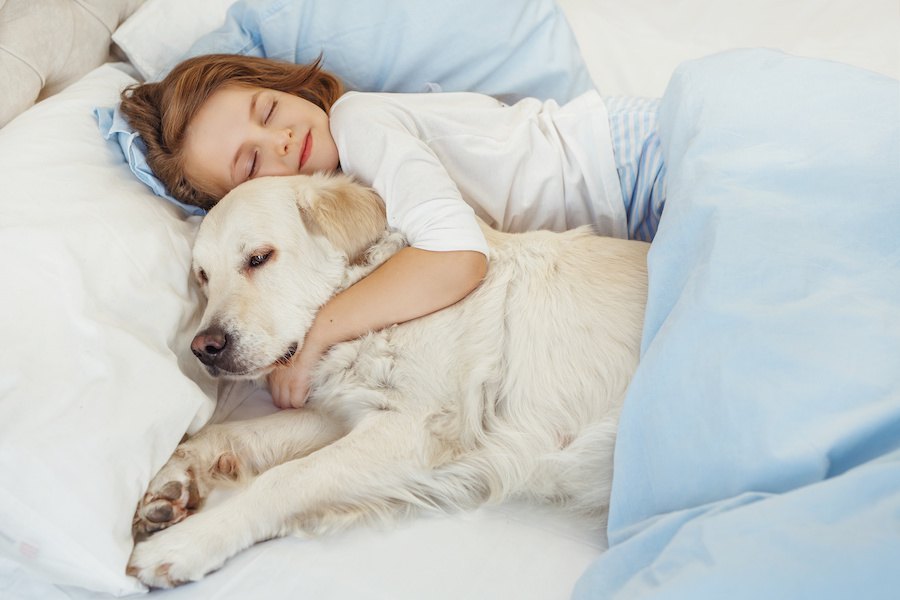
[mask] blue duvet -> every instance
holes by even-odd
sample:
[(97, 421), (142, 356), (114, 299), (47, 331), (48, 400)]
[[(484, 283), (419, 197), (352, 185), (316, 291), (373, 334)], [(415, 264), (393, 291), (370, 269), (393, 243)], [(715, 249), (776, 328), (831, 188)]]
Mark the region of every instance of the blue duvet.
[(620, 425), (609, 527), (610, 548), (580, 579), (573, 598), (795, 599), (900, 598), (900, 83), (850, 66), (755, 49), (725, 53), (685, 64), (674, 75), (660, 106), (660, 134), (669, 175), (667, 205), (649, 257), (650, 285), (640, 367), (630, 388)]

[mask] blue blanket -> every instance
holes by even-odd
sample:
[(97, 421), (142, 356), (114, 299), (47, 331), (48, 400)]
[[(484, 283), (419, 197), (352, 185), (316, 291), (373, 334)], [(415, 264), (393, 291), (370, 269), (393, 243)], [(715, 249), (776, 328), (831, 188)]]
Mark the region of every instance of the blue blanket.
[(629, 392), (620, 425), (609, 526), (610, 548), (579, 581), (574, 598), (793, 598), (897, 598), (900, 588), (900, 83), (847, 65), (745, 49), (683, 64), (674, 75), (659, 108), (660, 134), (669, 174), (667, 205), (649, 257), (650, 284), (641, 363)]

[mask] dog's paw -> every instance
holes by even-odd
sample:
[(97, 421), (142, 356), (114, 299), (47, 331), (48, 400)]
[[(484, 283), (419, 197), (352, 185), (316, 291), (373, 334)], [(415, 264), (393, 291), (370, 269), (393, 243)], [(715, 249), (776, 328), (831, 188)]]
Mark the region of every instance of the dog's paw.
[(197, 509), (201, 501), (197, 478), (193, 468), (181, 465), (179, 461), (172, 459), (151, 482), (147, 491), (139, 503), (133, 519), (133, 535), (136, 540), (144, 539), (150, 534), (171, 526), (183, 520)]
[(207, 522), (201, 513), (179, 525), (158, 533), (135, 545), (127, 567), (127, 573), (137, 578), (148, 586), (158, 588), (169, 588), (200, 579), (207, 574), (219, 568), (233, 552), (229, 546), (227, 529), (211, 527), (215, 523)]

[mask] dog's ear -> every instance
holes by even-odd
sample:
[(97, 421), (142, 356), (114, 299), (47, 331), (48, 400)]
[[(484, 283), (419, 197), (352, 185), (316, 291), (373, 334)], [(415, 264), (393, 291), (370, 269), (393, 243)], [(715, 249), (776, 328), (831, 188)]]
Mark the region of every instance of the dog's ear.
[(356, 261), (383, 233), (386, 227), (385, 207), (381, 198), (374, 190), (355, 182), (349, 177), (341, 175), (313, 175), (298, 186), (297, 201), (304, 224), (311, 233), (324, 236), (338, 249), (346, 254), (351, 263)]

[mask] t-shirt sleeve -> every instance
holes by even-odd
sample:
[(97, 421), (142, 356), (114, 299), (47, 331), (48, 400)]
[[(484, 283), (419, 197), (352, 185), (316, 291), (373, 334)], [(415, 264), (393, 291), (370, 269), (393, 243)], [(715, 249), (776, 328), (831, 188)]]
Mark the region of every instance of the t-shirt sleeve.
[(466, 202), (439, 159), (418, 135), (415, 120), (400, 106), (381, 95), (350, 92), (341, 97), (330, 111), (330, 127), (338, 149), (342, 169), (379, 193), (385, 202), (389, 226), (403, 233), (411, 246), (422, 249), (440, 251), (472, 250), (488, 255), (487, 244), (473, 210)]

